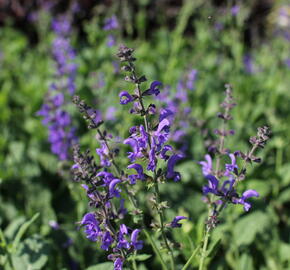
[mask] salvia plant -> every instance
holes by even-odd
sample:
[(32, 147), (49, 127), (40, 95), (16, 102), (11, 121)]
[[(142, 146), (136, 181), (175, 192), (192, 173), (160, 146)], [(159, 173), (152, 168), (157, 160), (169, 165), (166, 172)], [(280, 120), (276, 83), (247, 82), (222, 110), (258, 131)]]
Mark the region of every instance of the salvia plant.
[(71, 155), (70, 150), (73, 144), (77, 142), (76, 131), (72, 124), (72, 118), (66, 107), (68, 102), (75, 91), (75, 80), (77, 68), (77, 64), (75, 62), (75, 52), (71, 45), (70, 40), (71, 23), (67, 16), (64, 15), (52, 21), (52, 28), (55, 34), (55, 37), (53, 41), (51, 51), (55, 66), (55, 70), (54, 79), (50, 86), (45, 99), (45, 102), (37, 114), (43, 117), (42, 123), (48, 128), (48, 139), (51, 146), (51, 151), (61, 160), (71, 160)]
[[(126, 266), (137, 270), (136, 255), (144, 246), (144, 235), (147, 239), (146, 243), (150, 244), (160, 264), (160, 269), (178, 269), (174, 250), (176, 246), (172, 240), (171, 230), (182, 226), (181, 221), (190, 217), (177, 216), (172, 220), (166, 220), (165, 210), (171, 206), (167, 201), (162, 201), (159, 190), (161, 185), (171, 181), (181, 185), (181, 174), (175, 169), (175, 165), (185, 157), (184, 150), (177, 150), (170, 143), (178, 131), (183, 129), (185, 124), (181, 122), (181, 127), (175, 127), (172, 134), (172, 126), (177, 116), (187, 118), (191, 108), (186, 108), (181, 113), (178, 109), (179, 104), (187, 100), (186, 89), (194, 89), (194, 83), (197, 73), (195, 69), (191, 71), (186, 81), (180, 83), (175, 97), (170, 100), (166, 95), (170, 91), (162, 93), (162, 82), (154, 81), (145, 87), (147, 79), (144, 75), (139, 76), (136, 69), (136, 59), (133, 54), (134, 50), (121, 45), (117, 55), (121, 63), (122, 69), (126, 74), (125, 80), (135, 88), (131, 91), (125, 89), (119, 93), (120, 105), (128, 107), (128, 115), (136, 115), (137, 125), (128, 128), (128, 137), (122, 141), (123, 146), (116, 147), (115, 138), (105, 128), (97, 110), (91, 107), (77, 95), (72, 98), (74, 103), (86, 121), (89, 129), (94, 129), (99, 146), (95, 151), (99, 158), (99, 163), (89, 151), (82, 151), (80, 145), (75, 143), (73, 147), (73, 162), (72, 171), (75, 181), (80, 182), (88, 197), (90, 210), (85, 214), (79, 224), (79, 228), (83, 228), (85, 235), (90, 241), (98, 243), (99, 247), (108, 252), (108, 259), (113, 261), (115, 270), (119, 270)], [(204, 235), (203, 239), (185, 263), (181, 270), (190, 269), (194, 257), (199, 257), (199, 270), (205, 269), (210, 235), (219, 222), (221, 213), (231, 205), (242, 205), (245, 211), (249, 211), (251, 207), (250, 198), (260, 196), (256, 190), (248, 190), (240, 192), (240, 183), (246, 180), (247, 164), (262, 162), (260, 158), (256, 156), (256, 152), (259, 148), (263, 148), (269, 138), (269, 127), (258, 128), (258, 134), (250, 139), (251, 147), (248, 151), (232, 150), (226, 148), (226, 140), (228, 136), (234, 135), (234, 131), (229, 128), (229, 122), (232, 118), (231, 111), (236, 105), (233, 98), (231, 86), (226, 84), (225, 99), (221, 104), (222, 112), (218, 113), (218, 117), (221, 121), (221, 127), (213, 132), (217, 135), (217, 140), (212, 142), (208, 149), (209, 153), (205, 156), (205, 160), (199, 162), (206, 182), (202, 189), (203, 195), (203, 201), (208, 207), (208, 215), (205, 222)], [(141, 184), (151, 194), (149, 203), (152, 209), (152, 221), (150, 226), (144, 216), (144, 206), (138, 198), (138, 188)], [(127, 165), (119, 163), (119, 157), (122, 153), (119, 148), (129, 149), (126, 155)], [(152, 101), (157, 98), (163, 101), (159, 109)], [(160, 239), (151, 236), (153, 231), (158, 231)], [(113, 17), (107, 25), (115, 25)], [(161, 248), (167, 252), (161, 252)]]

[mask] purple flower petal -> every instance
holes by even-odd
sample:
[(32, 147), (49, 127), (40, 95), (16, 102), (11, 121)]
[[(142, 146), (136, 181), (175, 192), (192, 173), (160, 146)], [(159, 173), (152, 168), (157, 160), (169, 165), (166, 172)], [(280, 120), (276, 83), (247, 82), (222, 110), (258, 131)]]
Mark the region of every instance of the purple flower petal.
[(183, 156), (178, 154), (175, 154), (170, 157), (167, 164), (167, 171), (166, 178), (173, 178), (175, 182), (180, 180), (180, 175), (179, 173), (174, 171), (174, 167), (177, 162), (183, 158)]
[(179, 223), (178, 222), (184, 219), (187, 219), (187, 217), (181, 216), (176, 216), (172, 221), (170, 224), (170, 227), (175, 228), (181, 227), (183, 225)]
[(121, 92), (120, 92), (119, 96), (120, 100), (120, 104), (124, 105), (130, 103), (128, 102), (132, 102), (134, 99), (127, 91), (123, 91)]

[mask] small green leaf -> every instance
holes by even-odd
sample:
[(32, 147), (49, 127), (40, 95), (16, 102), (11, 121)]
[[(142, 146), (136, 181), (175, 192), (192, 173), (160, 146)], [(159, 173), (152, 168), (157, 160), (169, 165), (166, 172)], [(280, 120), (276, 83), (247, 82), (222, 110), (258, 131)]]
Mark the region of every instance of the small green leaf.
[(14, 239), (13, 242), (12, 246), (14, 251), (16, 251), (17, 248), (21, 239), (31, 224), (38, 218), (39, 214), (40, 213), (36, 213), (30, 220), (26, 222), (21, 226)]
[(234, 229), (234, 234), (235, 240), (238, 245), (248, 245), (252, 243), (254, 241), (257, 234), (265, 232), (265, 230), (271, 226), (271, 223), (268, 216), (262, 212), (261, 211), (257, 211), (243, 217), (236, 222)]

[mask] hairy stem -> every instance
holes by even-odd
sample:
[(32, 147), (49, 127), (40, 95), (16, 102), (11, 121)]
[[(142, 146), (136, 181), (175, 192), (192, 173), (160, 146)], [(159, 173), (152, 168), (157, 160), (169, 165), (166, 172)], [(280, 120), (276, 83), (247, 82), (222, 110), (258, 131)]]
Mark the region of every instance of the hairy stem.
[(203, 243), (202, 251), (201, 254), (201, 258), (199, 264), (199, 270), (203, 270), (204, 268), (205, 259), (207, 258), (207, 250), (208, 244), (210, 233), (210, 229), (211, 228), (207, 227), (204, 238)]

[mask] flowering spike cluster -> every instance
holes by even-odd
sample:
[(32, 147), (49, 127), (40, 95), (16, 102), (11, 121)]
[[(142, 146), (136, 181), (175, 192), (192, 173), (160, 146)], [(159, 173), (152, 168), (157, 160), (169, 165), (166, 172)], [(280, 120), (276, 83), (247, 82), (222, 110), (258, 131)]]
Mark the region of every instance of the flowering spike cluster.
[[(212, 206), (213, 213), (209, 218), (207, 222), (208, 229), (214, 228), (218, 222), (218, 216), (223, 209), (228, 204), (239, 204), (243, 205), (245, 211), (249, 211), (251, 204), (248, 199), (252, 197), (259, 197), (259, 193), (254, 190), (246, 190), (240, 196), (236, 187), (240, 180), (244, 180), (246, 173), (246, 163), (251, 161), (260, 162), (260, 159), (254, 156), (254, 153), (257, 148), (263, 148), (269, 138), (269, 128), (267, 127), (258, 128), (258, 132), (257, 136), (251, 137), (250, 142), (252, 145), (252, 149), (246, 154), (240, 151), (236, 151), (232, 153), (224, 147), (226, 136), (234, 132), (226, 129), (227, 122), (233, 118), (230, 114), (230, 110), (236, 105), (233, 100), (231, 88), (229, 85), (226, 85), (226, 96), (225, 100), (221, 105), (224, 109), (224, 113), (219, 113), (217, 116), (223, 120), (222, 128), (215, 133), (220, 137), (215, 152), (216, 154), (217, 152), (215, 169), (213, 165), (214, 163), (210, 154), (205, 155), (205, 160), (198, 163), (202, 166), (202, 172), (208, 182), (207, 184), (203, 186), (203, 194), (207, 197), (206, 202)], [(229, 161), (224, 163), (224, 168), (220, 168), (221, 162), (221, 156), (225, 156)], [(244, 162), (240, 169), (236, 160), (240, 157)]]
[[(163, 177), (168, 179), (172, 179), (178, 182), (181, 178), (179, 173), (174, 171), (174, 167), (177, 161), (181, 159), (183, 155), (174, 154), (171, 146), (166, 144), (170, 135), (170, 122), (167, 117), (159, 116), (159, 121), (155, 126), (151, 126), (148, 122), (149, 115), (155, 114), (155, 105), (151, 104), (146, 108), (143, 101), (144, 97), (151, 96), (158, 96), (160, 93), (161, 82), (157, 81), (153, 81), (148, 89), (142, 91), (140, 85), (147, 80), (145, 76), (137, 77), (134, 64), (136, 59), (133, 55), (134, 50), (121, 45), (117, 56), (119, 57), (121, 62), (126, 64), (121, 68), (129, 73), (124, 80), (134, 83), (136, 87), (133, 94), (131, 94), (127, 91), (123, 91), (119, 93), (120, 100), (120, 104), (124, 105), (129, 103), (133, 103), (133, 107), (130, 111), (130, 113), (138, 114), (144, 117), (145, 125), (136, 126), (130, 127), (130, 134), (129, 138), (125, 139), (124, 144), (130, 145), (130, 150), (127, 154), (130, 161), (135, 167), (138, 166), (139, 173), (137, 175), (129, 176), (131, 183), (135, 183), (137, 179), (144, 180), (143, 175), (144, 175), (142, 166), (135, 161), (142, 159), (146, 164), (145, 166), (147, 171), (150, 171), (156, 174), (159, 160), (165, 160), (167, 163), (167, 168), (159, 173), (159, 177)], [(167, 155), (169, 151), (172, 155)]]
[(56, 77), (55, 82), (51, 85), (47, 94), (45, 102), (37, 114), (43, 117), (43, 124), (48, 127), (49, 134), (48, 139), (51, 145), (51, 149), (52, 153), (56, 154), (60, 160), (66, 160), (70, 159), (70, 150), (73, 144), (77, 142), (77, 138), (75, 134), (75, 129), (72, 125), (72, 120), (70, 115), (65, 108), (65, 100), (67, 95), (72, 95), (75, 91), (75, 83), (74, 83), (76, 74), (77, 66), (74, 62), (75, 54), (70, 44), (69, 34), (70, 32), (70, 21), (64, 16), (58, 19), (53, 21), (52, 26), (56, 36), (53, 42), (52, 53), (56, 66), (55, 78)]
[[(103, 121), (96, 116), (96, 111), (89, 106), (77, 96), (73, 96), (73, 102), (74, 102), (88, 124), (88, 128), (97, 130), (97, 139), (99, 140), (101, 147), (95, 150), (100, 157), (100, 166), (97, 166), (89, 152), (81, 153), (79, 146), (74, 146), (74, 160), (75, 164), (71, 167), (76, 181), (82, 181), (86, 182), (82, 186), (85, 190), (90, 201), (89, 205), (94, 208), (96, 211), (85, 214), (80, 224), (85, 228), (85, 234), (89, 240), (100, 243), (100, 247), (104, 250), (113, 252), (107, 257), (114, 262), (114, 270), (122, 269), (125, 259), (133, 252), (142, 248), (143, 242), (138, 239), (139, 229), (132, 230), (125, 225), (122, 221), (128, 211), (124, 206), (124, 200), (122, 197), (122, 187), (124, 183), (122, 175), (117, 175), (112, 173), (107, 170), (113, 162), (116, 152), (110, 148), (108, 142), (111, 136), (104, 131), (99, 130)], [(139, 167), (132, 166), (139, 172)], [(119, 207), (115, 206), (119, 203)]]
[[(138, 239), (139, 229), (132, 230), (122, 223), (118, 227), (117, 224), (121, 222), (128, 210), (124, 206), (124, 199), (121, 198), (121, 187), (122, 181), (106, 170), (97, 171), (101, 169), (94, 163), (93, 158), (88, 151), (84, 154), (82, 154), (78, 145), (74, 146), (74, 160), (75, 164), (71, 167), (76, 181), (82, 181), (86, 182), (82, 186), (86, 192), (89, 199), (89, 206), (95, 209), (97, 211), (86, 213), (80, 223), (84, 230), (87, 238), (91, 241), (100, 243), (101, 249), (113, 252), (107, 257), (114, 261), (114, 270), (122, 269), (122, 266), (127, 256), (131, 253), (142, 248), (143, 242)], [(119, 208), (116, 207), (116, 200), (119, 204)]]

